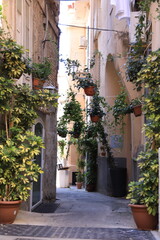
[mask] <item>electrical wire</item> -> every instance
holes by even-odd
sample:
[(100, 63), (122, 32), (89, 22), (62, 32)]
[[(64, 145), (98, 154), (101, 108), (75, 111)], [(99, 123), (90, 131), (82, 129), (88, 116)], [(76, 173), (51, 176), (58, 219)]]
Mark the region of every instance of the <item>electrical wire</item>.
[(124, 33), (124, 31), (120, 31), (111, 29), (98, 28), (92, 27), (81, 26), (75, 25), (66, 24), (60, 23), (58, 25), (71, 27), (80, 28), (92, 30), (106, 31), (109, 32), (110, 31), (111, 32)]

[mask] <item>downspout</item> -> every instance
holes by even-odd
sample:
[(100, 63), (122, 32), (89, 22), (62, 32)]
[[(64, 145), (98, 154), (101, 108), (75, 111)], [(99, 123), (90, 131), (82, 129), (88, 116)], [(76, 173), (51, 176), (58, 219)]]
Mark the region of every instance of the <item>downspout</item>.
[(48, 6), (46, 3), (45, 8), (46, 17), (45, 20), (46, 20), (44, 24), (45, 24), (45, 29), (44, 38), (42, 42), (42, 59), (44, 59), (45, 55), (44, 57), (45, 53), (44, 55), (45, 51), (45, 46), (47, 38), (47, 35), (49, 23), (48, 18), (49, 20), (48, 13)]

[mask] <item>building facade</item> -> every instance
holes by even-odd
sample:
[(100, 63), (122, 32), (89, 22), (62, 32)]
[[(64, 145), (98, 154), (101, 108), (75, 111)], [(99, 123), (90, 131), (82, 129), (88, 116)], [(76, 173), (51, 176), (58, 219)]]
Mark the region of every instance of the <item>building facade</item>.
[[(127, 100), (129, 104), (133, 100), (144, 93), (144, 88), (140, 91), (135, 91), (135, 85), (131, 82), (127, 81), (126, 74), (125, 75), (126, 67), (127, 55), (131, 46), (135, 40), (136, 25), (138, 20), (137, 16), (140, 14), (138, 7), (138, 1), (121, 1), (123, 8), (121, 5), (123, 12), (121, 16), (120, 11), (120, 4), (116, 3), (116, 1), (108, 0), (92, 0), (90, 3), (90, 26), (89, 43), (90, 59), (96, 50), (101, 55), (97, 60), (96, 64), (99, 65), (99, 71), (97, 77), (97, 69), (91, 71), (95, 77), (95, 80), (99, 81), (100, 94), (105, 97), (106, 101), (112, 106), (117, 96), (123, 87), (127, 94)], [(127, 175), (128, 181), (137, 179), (138, 175), (137, 163), (135, 160), (139, 152), (145, 148), (145, 138), (142, 129), (145, 119), (143, 113), (140, 117), (135, 117), (134, 114), (127, 114), (124, 119), (125, 124), (123, 134), (118, 128), (113, 132), (112, 130), (110, 137), (110, 143), (115, 158), (117, 158), (117, 165), (127, 168)], [(157, 3), (152, 3), (151, 6), (149, 16), (149, 21), (152, 35), (149, 47), (152, 50), (157, 50), (159, 47), (159, 34), (160, 24), (159, 20), (155, 17), (158, 13), (156, 11)], [(107, 175), (106, 177), (107, 162), (103, 158), (99, 156), (98, 161), (98, 171), (99, 175), (98, 184), (98, 191), (105, 193), (109, 193), (107, 186)], [(113, 138), (121, 139), (121, 144), (117, 143)], [(106, 125), (107, 132), (111, 130)]]
[[(9, 0), (2, 1), (3, 9), (3, 13), (8, 23), (4, 22), (4, 27), (8, 26), (8, 29), (13, 39), (14, 39), (27, 50), (24, 57), (29, 57), (32, 61), (37, 63), (42, 62), (46, 57), (51, 62), (52, 68), (52, 72), (47, 83), (45, 84), (55, 86), (53, 87), (58, 88), (57, 81), (58, 64), (59, 38), (60, 32), (58, 26), (59, 6), (59, 2), (48, 0), (35, 0), (37, 1), (29, 0), (17, 0), (15, 1)], [(56, 175), (57, 153), (57, 139), (56, 126), (57, 110), (53, 109), (51, 112), (39, 111), (38, 113), (38, 117), (33, 128), (35, 134), (42, 137), (45, 145), (45, 149), (41, 150), (41, 154), (36, 159), (37, 163), (43, 168), (44, 172), (36, 183), (33, 184), (30, 200), (22, 205), (24, 210), (31, 210), (42, 201), (52, 201), (56, 199)], [(32, 76), (25, 75), (18, 80), (18, 83), (27, 83), (32, 87)]]

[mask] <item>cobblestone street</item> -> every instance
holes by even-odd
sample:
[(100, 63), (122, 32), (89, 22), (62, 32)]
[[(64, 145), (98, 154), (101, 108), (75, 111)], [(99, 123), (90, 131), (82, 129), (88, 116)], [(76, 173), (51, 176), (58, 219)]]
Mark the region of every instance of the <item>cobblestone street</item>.
[(57, 189), (57, 198), (56, 205), (58, 202), (59, 206), (55, 211), (56, 212), (50, 214), (20, 211), (14, 224), (8, 225), (0, 225), (0, 240), (37, 240), (60, 239), (86, 239), (125, 240), (151, 240), (160, 239), (153, 236), (152, 232), (148, 231), (141, 231), (137, 230), (131, 215), (130, 208), (128, 208), (128, 201), (123, 198), (112, 198), (96, 192), (92, 193), (87, 192), (84, 190), (78, 190), (74, 187), (66, 189)]

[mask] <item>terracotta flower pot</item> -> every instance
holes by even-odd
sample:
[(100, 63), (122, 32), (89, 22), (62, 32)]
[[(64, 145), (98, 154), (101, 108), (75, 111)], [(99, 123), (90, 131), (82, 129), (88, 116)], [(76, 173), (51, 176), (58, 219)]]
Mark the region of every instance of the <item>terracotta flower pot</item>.
[(89, 192), (94, 192), (96, 188), (96, 185), (94, 184), (86, 184), (86, 190)]
[(133, 109), (134, 115), (137, 117), (142, 115), (142, 106), (140, 105), (136, 105), (138, 106), (134, 106)]
[(43, 85), (45, 81), (42, 80), (38, 78), (33, 78), (32, 81), (33, 85), (33, 89), (36, 90), (42, 89), (43, 87)]
[(77, 189), (81, 189), (83, 184), (82, 182), (76, 182)]
[(13, 223), (16, 217), (22, 201), (0, 201), (0, 224), (9, 224)]
[(86, 87), (85, 86), (84, 91), (87, 96), (93, 96), (95, 93), (95, 87), (93, 86), (88, 86), (90, 87)]
[(92, 122), (96, 122), (100, 121), (100, 116), (96, 115), (91, 116), (93, 115), (90, 116)]
[(129, 205), (131, 208), (134, 220), (136, 224), (138, 229), (143, 230), (155, 230), (157, 228), (158, 222), (158, 217), (157, 215), (155, 216), (149, 214), (147, 210), (147, 207), (144, 205), (139, 205), (129, 204)]

